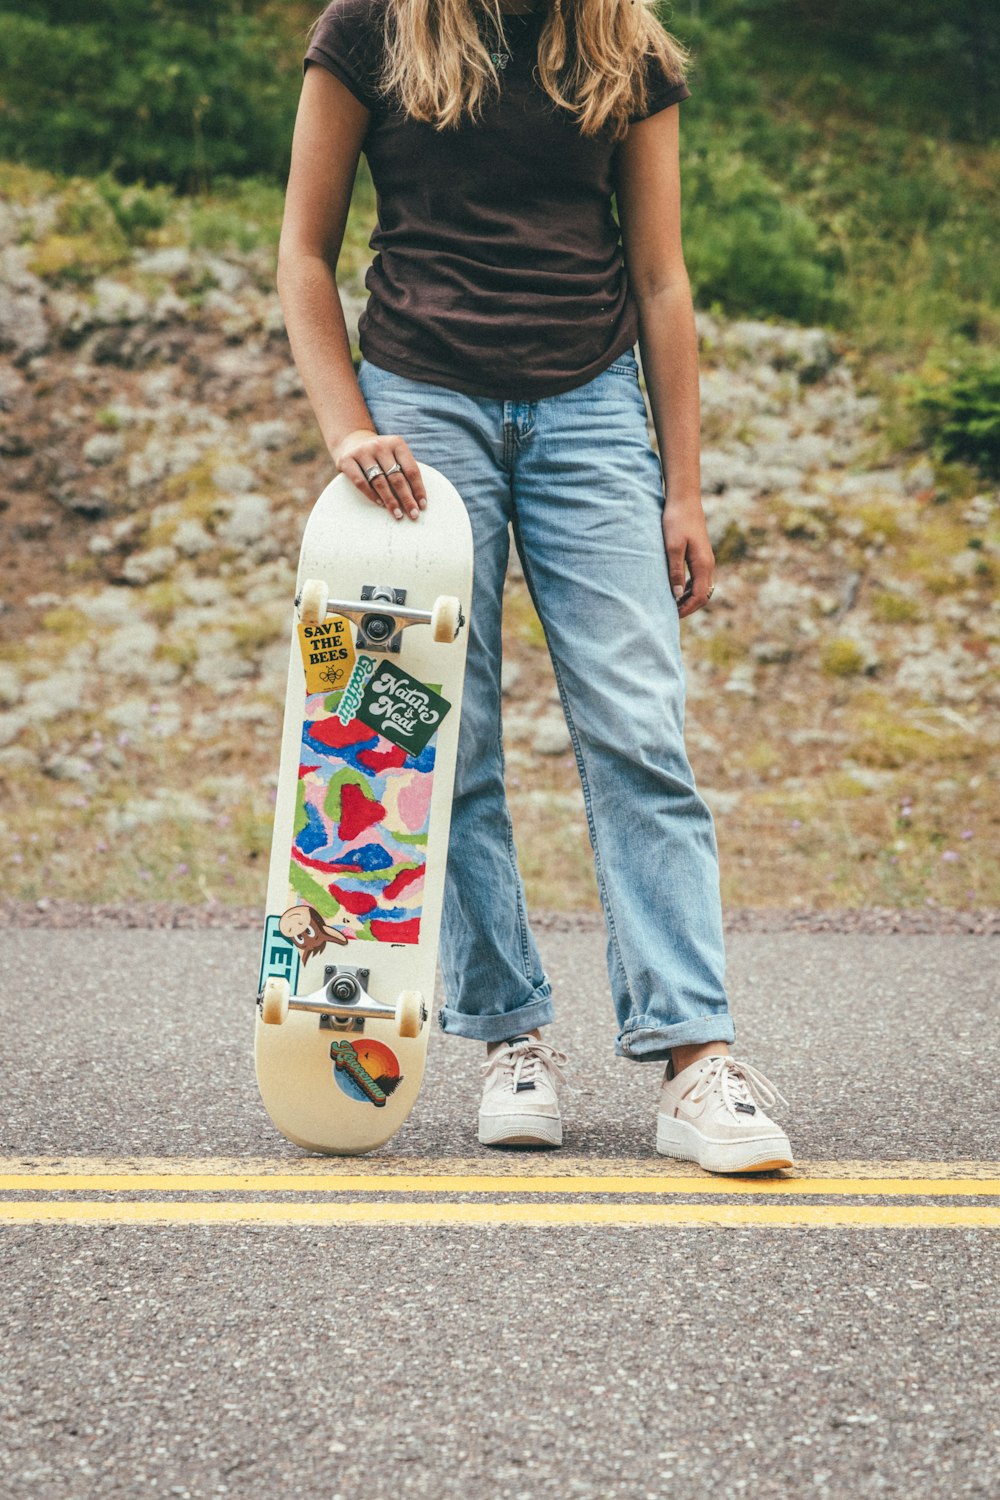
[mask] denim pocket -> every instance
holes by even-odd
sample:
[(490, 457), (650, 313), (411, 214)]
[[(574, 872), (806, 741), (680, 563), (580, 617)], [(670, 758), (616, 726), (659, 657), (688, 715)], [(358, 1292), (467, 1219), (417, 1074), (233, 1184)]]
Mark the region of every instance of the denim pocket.
[(638, 379), (639, 368), (636, 356), (630, 349), (619, 355), (614, 362), (607, 367), (604, 373), (630, 377)]

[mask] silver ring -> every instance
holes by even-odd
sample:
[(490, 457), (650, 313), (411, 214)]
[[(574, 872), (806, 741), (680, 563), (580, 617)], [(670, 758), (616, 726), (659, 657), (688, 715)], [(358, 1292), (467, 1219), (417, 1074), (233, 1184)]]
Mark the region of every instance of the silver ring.
[(376, 464), (364, 471), (367, 481), (371, 482), (373, 478), (383, 473), (383, 471), (380, 464)]
[(386, 477), (397, 472), (402, 472), (402, 466), (400, 463), (396, 462), (389, 470), (383, 471)]

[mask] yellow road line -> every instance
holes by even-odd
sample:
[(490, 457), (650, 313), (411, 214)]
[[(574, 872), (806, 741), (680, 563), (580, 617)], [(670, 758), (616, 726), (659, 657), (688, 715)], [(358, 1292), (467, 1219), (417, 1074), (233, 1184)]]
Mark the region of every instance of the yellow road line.
[[(416, 1176), (480, 1177), (491, 1182), (517, 1177), (649, 1178), (659, 1183), (666, 1177), (708, 1180), (697, 1166), (652, 1155), (636, 1159), (575, 1157), (551, 1152), (517, 1152), (475, 1157), (406, 1158), (388, 1153), (351, 1157), (323, 1157), (300, 1154), (261, 1158), (133, 1157), (0, 1157), (0, 1173), (34, 1176), (169, 1176), (282, 1177), (323, 1180), (332, 1177), (377, 1175), (380, 1180)], [(780, 1181), (827, 1178), (836, 1180), (903, 1179), (986, 1182), (1000, 1180), (1000, 1160), (860, 1160), (806, 1160)]]
[(15, 1174), (0, 1175), (0, 1193), (168, 1192), (267, 1193), (445, 1194), (560, 1194), (780, 1196), (1000, 1196), (1000, 1179), (883, 1178), (761, 1177), (749, 1179), (703, 1175), (586, 1176), (562, 1175), (479, 1175), (423, 1174), (417, 1175), (344, 1173), (328, 1169), (324, 1174), (279, 1174), (167, 1173)]
[(629, 1226), (661, 1227), (742, 1226), (780, 1227), (991, 1228), (1000, 1229), (1000, 1207), (924, 1205), (773, 1204), (579, 1203), (332, 1202), (222, 1201), (77, 1201), (6, 1201), (0, 1204), (0, 1223), (28, 1225), (52, 1224), (211, 1225), (228, 1224), (401, 1226), (406, 1225), (516, 1225), (532, 1227)]

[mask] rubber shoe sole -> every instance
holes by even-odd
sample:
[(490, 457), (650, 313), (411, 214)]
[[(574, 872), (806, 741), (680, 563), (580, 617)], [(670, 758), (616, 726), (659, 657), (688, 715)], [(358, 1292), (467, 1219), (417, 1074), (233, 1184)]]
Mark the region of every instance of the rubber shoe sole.
[(659, 1116), (657, 1122), (656, 1150), (659, 1154), (676, 1159), (695, 1162), (704, 1170), (726, 1174), (767, 1171), (793, 1167), (794, 1163), (788, 1138), (782, 1131), (745, 1141), (720, 1142), (709, 1139), (689, 1123), (674, 1118)]
[(478, 1139), (482, 1145), (544, 1146), (557, 1147), (562, 1145), (562, 1119), (527, 1114), (522, 1116), (513, 1114), (500, 1116), (479, 1116)]

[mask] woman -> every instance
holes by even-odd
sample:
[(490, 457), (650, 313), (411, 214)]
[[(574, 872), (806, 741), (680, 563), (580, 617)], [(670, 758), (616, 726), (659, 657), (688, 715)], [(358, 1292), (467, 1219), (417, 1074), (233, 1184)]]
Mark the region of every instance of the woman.
[[(279, 253), (278, 286), (294, 357), (334, 464), (393, 525), (417, 523), (427, 502), (416, 459), (444, 471), (468, 504), (475, 540), (475, 581), (441, 940), (443, 1030), (487, 1044), (478, 1138), (486, 1145), (561, 1145), (559, 1084), (567, 1058), (541, 1037), (554, 1014), (552, 991), (529, 926), (505, 794), (500, 695), (501, 601), (512, 525), (528, 586), (544, 627), (581, 777), (607, 937), (619, 1056), (666, 1063), (657, 1116), (657, 1150), (723, 1173), (791, 1165), (788, 1137), (763, 1111), (780, 1096), (758, 1071), (732, 1057), (715, 828), (686, 757), (680, 623), (710, 599), (714, 561), (700, 498), (697, 336), (679, 229), (678, 117), (686, 55), (641, 0), (336, 0), (319, 16), (306, 53)], [(335, 276), (359, 153), (366, 153), (380, 204), (356, 376)], [(652, 448), (634, 345), (637, 337), (664, 469)], [(610, 201), (616, 192), (623, 247)]]

